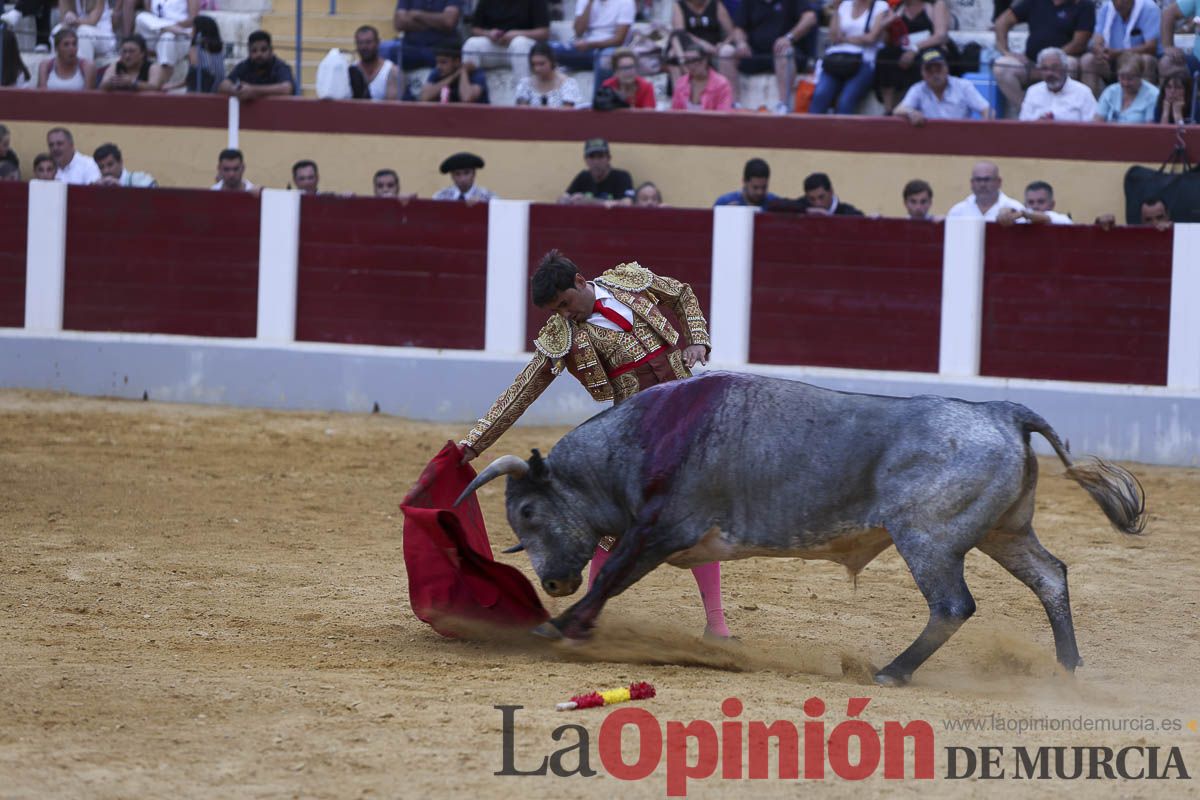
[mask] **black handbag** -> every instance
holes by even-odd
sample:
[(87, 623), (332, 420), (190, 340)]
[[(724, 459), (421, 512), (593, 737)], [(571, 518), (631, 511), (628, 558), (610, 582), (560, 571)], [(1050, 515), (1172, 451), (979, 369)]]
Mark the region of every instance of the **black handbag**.
[[(831, 52), (822, 56), (822, 71), (828, 73), (833, 77), (840, 80), (848, 80), (854, 77), (860, 70), (864, 60), (862, 52)], [(864, 32), (869, 32), (875, 1), (872, 0), (864, 26)]]
[(1141, 207), (1146, 198), (1159, 198), (1165, 203), (1172, 220), (1176, 222), (1200, 222), (1200, 165), (1193, 166), (1190, 162), (1186, 147), (1181, 142), (1164, 163), (1156, 170), (1148, 167), (1134, 166), (1128, 169), (1124, 178), (1127, 224), (1136, 225), (1141, 223)]

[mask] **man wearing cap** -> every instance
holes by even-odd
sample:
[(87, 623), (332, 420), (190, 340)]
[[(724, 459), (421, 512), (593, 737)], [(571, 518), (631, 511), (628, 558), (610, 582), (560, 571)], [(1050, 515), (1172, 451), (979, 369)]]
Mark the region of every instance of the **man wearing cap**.
[(983, 119), (992, 119), (992, 110), (987, 101), (969, 81), (949, 75), (945, 54), (939, 48), (930, 48), (923, 51), (920, 57), (922, 81), (911, 86), (894, 112), (895, 116), (906, 117), (912, 125), (920, 127), (928, 119), (969, 119), (972, 112), (978, 113)]
[[(588, 282), (573, 261), (552, 249), (541, 261), (530, 283), (533, 304), (553, 314), (534, 340), (535, 356), (460, 443), (465, 463), (492, 445), (564, 370), (570, 372), (598, 402), (612, 400), (616, 405), (650, 386), (690, 377), (693, 365), (707, 363), (711, 346), (706, 320), (689, 284), (655, 274), (635, 262), (619, 265)], [(721, 602), (719, 561), (693, 568), (706, 611), (705, 638), (726, 639), (729, 635)], [(589, 571), (590, 586), (616, 540), (606, 536), (595, 551)]]
[(469, 205), (481, 202), (486, 203), (495, 196), (493, 192), (475, 183), (476, 169), (482, 169), (485, 165), (483, 159), (473, 153), (459, 152), (445, 159), (440, 166), (440, 173), (451, 175), (453, 185), (443, 188), (433, 195), (432, 200), (461, 201)]
[(420, 91), (419, 100), (427, 102), (458, 103), (456, 102), (488, 104), (489, 98), (486, 77), (483, 71), (475, 68), (473, 64), (464, 64), (461, 55), (461, 42), (453, 41), (440, 46), (436, 52), (434, 69), (430, 73)]
[(629, 172), (612, 167), (608, 142), (601, 138), (592, 138), (585, 143), (584, 156), (587, 168), (577, 175), (560, 198), (559, 203), (578, 204), (632, 205), (634, 193), (634, 182)]

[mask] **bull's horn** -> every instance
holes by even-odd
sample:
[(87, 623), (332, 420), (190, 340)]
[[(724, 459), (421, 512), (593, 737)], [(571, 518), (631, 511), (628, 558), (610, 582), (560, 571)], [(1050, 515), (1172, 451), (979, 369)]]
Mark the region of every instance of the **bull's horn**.
[(510, 547), (501, 551), (504, 554), (513, 554), (524, 550), (525, 546), (519, 542), (517, 544)]
[(529, 466), (527, 462), (512, 454), (501, 457), (492, 463), (471, 482), (454, 503), (454, 508), (462, 503), (464, 499), (473, 494), (483, 485), (505, 474), (513, 475), (517, 477), (524, 477), (529, 471)]

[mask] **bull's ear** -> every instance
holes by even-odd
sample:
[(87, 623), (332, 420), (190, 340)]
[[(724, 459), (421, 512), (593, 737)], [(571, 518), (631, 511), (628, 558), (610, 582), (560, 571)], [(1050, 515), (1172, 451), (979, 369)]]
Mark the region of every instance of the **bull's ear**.
[(549, 474), (549, 468), (541, 456), (539, 450), (533, 448), (531, 457), (528, 462), (530, 469), (530, 477), (535, 480), (545, 480)]

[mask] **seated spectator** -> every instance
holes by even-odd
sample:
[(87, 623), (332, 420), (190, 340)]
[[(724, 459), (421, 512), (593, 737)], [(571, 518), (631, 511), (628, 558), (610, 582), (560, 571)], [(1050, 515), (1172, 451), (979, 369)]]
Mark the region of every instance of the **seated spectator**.
[(108, 0), (58, 0), (60, 23), (52, 32), (52, 36), (61, 30), (72, 30), (78, 35), (78, 55), (81, 60), (94, 61), (97, 56), (104, 57), (115, 54), (117, 46), (117, 38), (112, 25), (113, 8)]
[(672, 109), (685, 110), (725, 111), (732, 108), (732, 89), (725, 77), (711, 67), (707, 56), (693, 43), (689, 42), (683, 53), (682, 63), (686, 72), (676, 81), (672, 103)]
[(1159, 63), (1159, 74), (1182, 70), (1192, 75), (1200, 71), (1200, 34), (1194, 37), (1192, 53), (1186, 53), (1180, 48), (1175, 46), (1175, 26), (1181, 20), (1192, 20), (1200, 14), (1200, 0), (1174, 0), (1174, 2), (1164, 3), (1161, 14), (1160, 41), (1160, 48), (1163, 55)]
[(21, 56), (19, 43), (11, 27), (0, 27), (0, 45), (3, 51), (0, 63), (0, 87), (29, 88), (34, 86), (31, 73), (24, 63)]
[(1116, 71), (1118, 59), (1127, 53), (1137, 55), (1141, 63), (1143, 74), (1153, 83), (1157, 76), (1157, 54), (1161, 23), (1161, 12), (1155, 0), (1108, 0), (1097, 11), (1094, 33), (1087, 52), (1080, 59), (1081, 79), (1097, 97), (1107, 83), (1111, 82)]
[(184, 80), (187, 93), (215, 93), (225, 74), (225, 46), (215, 19), (205, 15), (198, 15), (193, 22), (193, 36), (188, 55), (188, 70)]
[(1173, 224), (1167, 204), (1161, 197), (1153, 196), (1144, 199), (1140, 207), (1141, 225), (1151, 225), (1160, 230), (1169, 230)]
[(463, 45), (463, 59), (481, 68), (508, 67), (521, 79), (529, 76), (529, 54), (535, 43), (548, 41), (550, 31), (548, 0), (479, 0), (472, 15), (470, 36)]
[(1142, 66), (1139, 56), (1127, 52), (1118, 62), (1118, 83), (1109, 86), (1100, 94), (1095, 117), (1095, 121), (1126, 123), (1148, 123), (1154, 121), (1154, 113), (1159, 93), (1158, 89), (1148, 82), (1143, 80), (1141, 72)]
[(902, 0), (895, 8), (894, 17), (884, 33), (889, 40), (882, 45), (876, 54), (875, 73), (875, 85), (886, 112), (890, 114), (908, 89), (922, 79), (920, 56), (932, 48), (943, 49), (949, 62), (956, 52), (948, 33), (952, 19), (947, 0)]
[(292, 183), (291, 187), (303, 194), (319, 194), (319, 176), (318, 165), (313, 161), (308, 159), (295, 162), (292, 168)]
[(1174, 71), (1163, 76), (1159, 89), (1159, 95), (1153, 117), (1153, 121), (1163, 124), (1171, 125), (1190, 124), (1195, 122), (1193, 83), (1190, 75), (1182, 71)]
[(290, 95), (296, 91), (291, 67), (273, 54), (271, 35), (262, 29), (251, 33), (248, 38), (249, 57), (238, 63), (218, 87), (219, 93), (235, 95), (242, 101), (251, 101), (261, 97), (275, 95)]
[(949, 75), (948, 65), (945, 56), (939, 49), (925, 49), (921, 56), (921, 71), (923, 80), (909, 88), (900, 104), (895, 110), (895, 115), (907, 118), (912, 125), (920, 127), (928, 119), (969, 119), (973, 111), (984, 119), (992, 119), (992, 108), (970, 81)]
[(1048, 47), (1041, 50), (1037, 57), (1037, 64), (1044, 80), (1029, 87), (1022, 103), (1018, 119), (1025, 121), (1044, 120), (1073, 121), (1077, 122), (1092, 121), (1095, 115), (1096, 101), (1092, 91), (1084, 84), (1068, 76), (1067, 57), (1059, 47)]
[[(1007, 101), (1007, 116), (1016, 116), (1024, 99), (1024, 88), (1034, 82), (1034, 71), (1032, 67), (1042, 49), (1050, 46), (1063, 49), (1068, 72), (1073, 78), (1079, 75), (1079, 58), (1085, 51), (1095, 26), (1095, 6), (1092, 0), (1016, 0), (1011, 7), (998, 16), (995, 25), (996, 48), (1001, 53), (992, 66), (997, 84)], [(1028, 23), (1029, 31), (1024, 55), (1013, 53), (1008, 46), (1008, 34), (1010, 29), (1022, 21)]]
[(393, 62), (380, 57), (380, 37), (377, 29), (367, 24), (358, 28), (355, 33), (355, 45), (359, 60), (352, 65), (349, 72), (352, 94), (355, 99), (384, 100), (399, 100), (401, 95), (400, 84), (400, 68)]
[(403, 37), (384, 44), (381, 48), (381, 57), (398, 63), (404, 73), (411, 73), (421, 68), (434, 67), (437, 50), (451, 43), (460, 43), (458, 28), (462, 18), (463, 0), (397, 0), (394, 16), (394, 25), (397, 32), (404, 33)]
[(933, 215), (931, 211), (933, 192), (931, 185), (922, 179), (914, 179), (906, 183), (902, 191), (903, 200), (908, 218), (915, 221), (941, 221), (940, 217)]
[(94, 153), (94, 159), (99, 169), (101, 177), (98, 183), (102, 185), (141, 188), (155, 188), (159, 185), (149, 173), (139, 171), (131, 172), (124, 167), (121, 151), (115, 144), (107, 143), (97, 148)]
[[(137, 13), (134, 19), (135, 32), (142, 36), (148, 47), (155, 48), (157, 63), (169, 79), (176, 64), (186, 56), (191, 44), (194, 20), (199, 12), (200, 0), (142, 0), (147, 10)], [(125, 0), (125, 19), (130, 15), (138, 0)]]
[(796, 74), (807, 69), (808, 61), (815, 55), (818, 27), (817, 6), (805, 0), (742, 0), (733, 15), (734, 30), (729, 43), (718, 47), (718, 69), (729, 82), (734, 93), (735, 107), (738, 97), (738, 73), (752, 75), (774, 72), (780, 99), (773, 110), (781, 115), (789, 112), (789, 103)]
[(891, 21), (892, 13), (885, 0), (840, 0), (832, 17), (829, 28), (829, 42), (821, 61), (818, 81), (810, 104), (809, 113), (824, 114), (832, 108), (839, 114), (854, 114), (859, 103), (873, 84), (875, 54), (884, 31)]
[(998, 213), (996, 221), (1002, 225), (1011, 225), (1016, 223), (1072, 225), (1073, 221), (1069, 216), (1054, 211), (1055, 202), (1052, 186), (1044, 181), (1034, 181), (1025, 188), (1025, 208), (1021, 210), (1013, 209), (1003, 209)]
[(710, 64), (715, 64), (722, 45), (728, 45), (726, 52), (732, 54), (731, 42), (734, 26), (731, 16), (724, 3), (719, 0), (676, 0), (672, 6), (671, 34), (667, 45), (668, 68), (672, 81), (677, 81), (684, 72), (682, 65), (685, 47), (690, 44), (698, 48)]
[(1025, 210), (1021, 203), (1001, 192), (1002, 181), (997, 164), (986, 161), (976, 162), (973, 167), (970, 180), (973, 194), (953, 206), (947, 214), (947, 218), (958, 217), (981, 218), (989, 222), (996, 222), (1001, 210), (1012, 209), (1021, 212)]
[(57, 167), (52, 156), (47, 153), (42, 153), (35, 156), (33, 169), (34, 169), (33, 179), (41, 180), (56, 180)]
[(461, 152), (446, 158), (441, 164), (439, 169), (442, 175), (450, 174), (453, 184), (440, 190), (433, 195), (432, 199), (442, 201), (460, 201), (472, 205), (480, 202), (487, 203), (496, 196), (493, 192), (476, 183), (476, 171), (485, 167), (483, 159), (473, 153)]
[[(55, 0), (16, 0), (14, 8), (0, 15), (0, 22), (11, 31), (16, 27), (24, 16), (31, 16), (35, 17), (36, 33), (35, 53), (50, 53), (50, 22), (51, 12), (55, 4)], [(8, 46), (8, 42), (4, 42), (5, 50)]]
[(218, 182), (210, 188), (215, 191), (239, 191), (256, 192), (259, 188), (244, 178), (245, 165), (243, 154), (239, 149), (228, 148), (220, 152), (218, 162)]
[(474, 68), (473, 64), (463, 63), (461, 56), (461, 47), (456, 41), (441, 46), (436, 55), (434, 68), (421, 88), (418, 100), (426, 102), (459, 103), (457, 102), (489, 104), (488, 88), (483, 70)]
[(559, 62), (571, 69), (581, 70), (592, 69), (594, 73), (594, 86), (599, 87), (609, 76), (609, 60), (615, 49), (625, 44), (636, 13), (635, 0), (575, 0), (574, 32), (575, 38), (570, 42), (549, 42), (557, 54)]
[(592, 138), (585, 143), (584, 156), (587, 167), (576, 176), (559, 199), (559, 203), (578, 204), (631, 205), (634, 193), (633, 181), (629, 172), (611, 167), (611, 152), (607, 141), (601, 138)]
[(637, 74), (637, 58), (633, 51), (626, 48), (619, 48), (612, 55), (613, 76), (604, 80), (601, 86), (612, 91), (628, 108), (655, 109), (657, 105), (653, 85)]
[(49, 152), (56, 167), (55, 180), (72, 185), (89, 185), (98, 181), (101, 176), (95, 161), (90, 157), (76, 151), (74, 140), (69, 130), (61, 127), (54, 127), (47, 132), (47, 143)]
[(515, 99), (516, 105), (529, 105), (553, 108), (572, 108), (582, 103), (582, 95), (578, 86), (574, 79), (565, 75), (558, 70), (554, 50), (545, 42), (537, 42), (530, 50), (528, 55), (530, 74), (520, 80), (516, 92)]
[(767, 208), (771, 211), (786, 211), (814, 216), (865, 216), (859, 209), (841, 200), (834, 192), (829, 176), (822, 172), (815, 172), (806, 177), (803, 184), (804, 196), (793, 201), (785, 199), (768, 204)]
[(140, 34), (134, 34), (123, 38), (118, 51), (118, 60), (107, 67), (98, 88), (104, 91), (160, 92), (169, 72), (159, 64), (152, 64), (148, 58), (146, 42)]
[(784, 199), (769, 192), (770, 169), (766, 161), (759, 158), (751, 158), (744, 164), (742, 188), (722, 195), (715, 200), (714, 206), (736, 205), (741, 206), (753, 206), (763, 210), (768, 204)]
[(19, 167), (20, 160), (17, 154), (11, 148), (11, 133), (7, 126), (0, 124), (0, 162), (12, 163), (14, 165)]
[(406, 204), (417, 196), (415, 193), (401, 194), (400, 189), (400, 180), (398, 174), (395, 170), (385, 168), (377, 171), (374, 175), (372, 181), (374, 198), (383, 198), (399, 199), (402, 203)]
[(19, 166), (9, 161), (0, 161), (0, 182), (21, 182), (21, 174)]
[(638, 207), (659, 207), (663, 206), (663, 198), (661, 192), (655, 184), (647, 181), (642, 184), (636, 189), (634, 197), (634, 205)]

